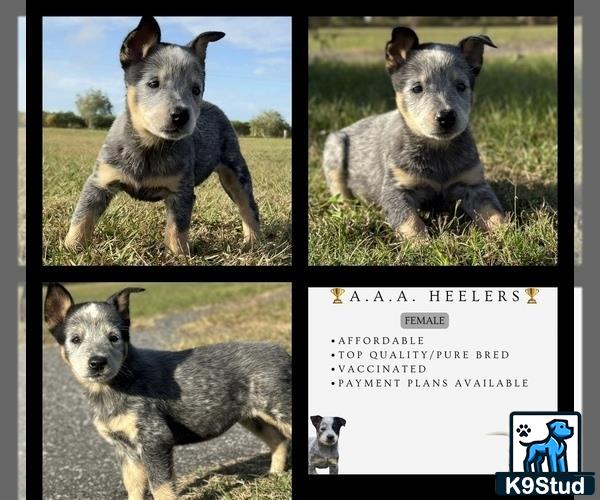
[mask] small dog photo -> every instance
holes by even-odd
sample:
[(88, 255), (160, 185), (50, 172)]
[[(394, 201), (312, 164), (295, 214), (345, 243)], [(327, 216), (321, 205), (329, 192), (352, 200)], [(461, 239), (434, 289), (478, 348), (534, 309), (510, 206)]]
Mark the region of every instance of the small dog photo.
[(309, 436), (308, 455), (308, 474), (322, 474), (337, 475), (339, 471), (340, 454), (338, 445), (342, 427), (346, 426), (346, 420), (338, 416), (331, 416), (311, 415), (310, 419), (315, 435)]
[(490, 18), (416, 17), (310, 17), (309, 22), (309, 259), (310, 265), (557, 265), (557, 34), (555, 18), (498, 17)]
[(101, 283), (71, 284), (49, 283), (44, 291), (43, 376), (43, 487), (46, 498), (142, 499), (221, 498), (223, 490), (241, 500), (256, 500), (255, 491), (264, 492), (265, 498), (291, 498), (292, 373), (291, 360), (291, 288), (289, 283)]
[(46, 17), (43, 21), (43, 177), (44, 265), (291, 265), (291, 17), (159, 17)]

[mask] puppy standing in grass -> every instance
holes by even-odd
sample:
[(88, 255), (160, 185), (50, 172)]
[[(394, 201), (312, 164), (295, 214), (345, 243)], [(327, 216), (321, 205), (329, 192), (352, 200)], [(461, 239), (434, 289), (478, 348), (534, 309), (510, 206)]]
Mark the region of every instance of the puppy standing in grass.
[(410, 239), (427, 238), (427, 229), (417, 210), (430, 206), (445, 206), (460, 201), (463, 210), (484, 230), (493, 229), (504, 221), (503, 209), (485, 178), (475, 143), (468, 126), (474, 85), (483, 63), (484, 45), (496, 47), (486, 35), (468, 36), (456, 46), (430, 43), (420, 44), (416, 33), (409, 28), (396, 27), (385, 49), (386, 64), (396, 96), (397, 110), (364, 119), (328, 136), (324, 147), (323, 166), (330, 193), (346, 198), (356, 195), (381, 207), (388, 222), (399, 236)]
[(129, 336), (129, 295), (144, 290), (139, 288), (127, 288), (109, 297), (107, 301), (76, 304), (67, 290), (59, 284), (49, 284), (45, 301), (45, 321), (50, 331), (60, 346), (61, 355), (85, 390), (93, 413), (95, 426), (101, 435), (114, 446), (122, 468), (123, 480), (130, 500), (142, 500), (148, 487), (156, 500), (174, 499), (172, 450), (174, 446), (203, 441), (219, 436), (236, 423), (240, 423), (264, 441), (271, 450), (271, 473), (281, 472), (285, 469), (288, 446), (291, 438), (291, 359), (285, 350), (275, 344), (263, 343), (227, 343), (175, 352), (138, 349), (131, 344)]
[(167, 212), (165, 246), (175, 254), (189, 254), (188, 231), (195, 199), (194, 187), (202, 183), (215, 170), (218, 174), (222, 186), (240, 210), (245, 243), (253, 244), (259, 236), (259, 211), (253, 196), (251, 177), (239, 147), (237, 137), (228, 119), (219, 108), (203, 100), (205, 76), (205, 58), (208, 43), (221, 39), (225, 34), (221, 32), (204, 32), (185, 47), (161, 42), (160, 28), (154, 17), (143, 17), (137, 28), (127, 35), (120, 50), (120, 60), (127, 88), (126, 111), (115, 120), (99, 153), (93, 172), (86, 182), (72, 217), (65, 243), (68, 248), (79, 249), (89, 242), (95, 225), (118, 191), (125, 191), (134, 198), (146, 201), (165, 201)]

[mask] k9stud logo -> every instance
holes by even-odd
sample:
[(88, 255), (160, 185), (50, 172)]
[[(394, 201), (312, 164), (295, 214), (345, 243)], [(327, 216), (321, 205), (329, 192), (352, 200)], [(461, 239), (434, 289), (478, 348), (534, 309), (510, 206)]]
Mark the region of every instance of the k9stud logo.
[(509, 457), (510, 472), (497, 472), (496, 477), (496, 494), (501, 495), (555, 495), (559, 494), (576, 495), (590, 495), (594, 493), (595, 485), (594, 473), (581, 473), (581, 414), (577, 412), (514, 412), (510, 414)]

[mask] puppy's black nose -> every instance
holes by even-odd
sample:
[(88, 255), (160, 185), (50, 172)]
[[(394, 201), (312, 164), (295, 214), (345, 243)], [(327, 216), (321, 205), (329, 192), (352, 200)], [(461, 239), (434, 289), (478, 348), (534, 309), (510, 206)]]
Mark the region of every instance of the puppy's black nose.
[(334, 435), (330, 434), (331, 435), (327, 435), (327, 440), (329, 441), (333, 441), (335, 437)]
[(456, 115), (455, 111), (450, 109), (451, 110), (445, 110), (441, 111), (436, 114), (435, 119), (442, 129), (447, 130), (451, 129), (454, 125), (456, 121)]
[(107, 358), (102, 356), (91, 356), (88, 362), (89, 367), (93, 370), (98, 371), (102, 370), (106, 365), (107, 363)]
[(186, 124), (189, 120), (189, 110), (182, 108), (174, 110), (171, 114), (171, 118), (174, 125), (180, 127)]

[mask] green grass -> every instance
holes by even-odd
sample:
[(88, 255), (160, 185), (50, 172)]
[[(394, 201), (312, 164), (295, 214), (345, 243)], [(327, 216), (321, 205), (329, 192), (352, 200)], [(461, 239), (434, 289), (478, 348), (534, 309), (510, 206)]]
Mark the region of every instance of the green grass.
[[(218, 305), (222, 307), (228, 307), (240, 302), (251, 299), (258, 295), (289, 288), (289, 285), (280, 283), (132, 283), (117, 283), (104, 282), (100, 283), (91, 283), (65, 284), (76, 303), (87, 301), (93, 301), (104, 300), (116, 292), (126, 287), (142, 287), (147, 291), (131, 295), (130, 306), (132, 321), (132, 329), (138, 328), (151, 324), (153, 320), (161, 316), (181, 312), (194, 308)], [(270, 316), (270, 312), (266, 310), (254, 311), (258, 315), (252, 320), (259, 319), (263, 313)]]
[[(487, 34), (499, 48), (498, 50), (486, 50), (486, 56), (494, 57), (509, 53), (556, 52), (556, 26), (532, 26), (528, 27), (500, 26), (487, 27), (477, 26), (451, 27), (425, 27), (414, 28), (421, 42), (434, 41), (440, 43), (456, 43), (466, 36), (477, 34)], [(309, 52), (311, 57), (345, 59), (360, 58), (381, 58), (385, 42), (390, 38), (391, 27), (324, 27), (310, 33), (309, 40)]]
[(265, 455), (226, 466), (216, 470), (204, 471), (200, 470), (179, 480), (180, 499), (186, 500), (287, 500), (291, 499), (292, 475), (290, 470), (278, 475), (261, 475), (256, 472), (267, 470), (269, 466), (269, 458)]
[(394, 109), (393, 91), (381, 61), (360, 63), (331, 59), (313, 59), (309, 68), (309, 259), (311, 265), (551, 265), (557, 263), (557, 202), (556, 195), (557, 149), (556, 60), (554, 55), (531, 54), (523, 57), (497, 57), (486, 61), (478, 83), (471, 125), (486, 171), (486, 176), (510, 216), (510, 222), (496, 234), (487, 235), (476, 229), (463, 213), (424, 215), (432, 237), (424, 244), (398, 241), (386, 223), (380, 210), (363, 202), (343, 203), (330, 198), (321, 169), (322, 146), (327, 133), (350, 124), (364, 117)]
[(283, 139), (240, 138), (241, 148), (252, 174), (255, 196), (261, 210), (263, 241), (251, 249), (243, 248), (241, 221), (237, 208), (227, 196), (214, 175), (196, 189), (196, 199), (190, 231), (191, 258), (173, 256), (164, 248), (163, 233), (166, 216), (164, 204), (135, 201), (124, 193), (120, 193), (111, 204), (96, 227), (91, 245), (84, 251), (76, 252), (67, 250), (62, 243), (68, 229), (69, 220), (84, 182), (90, 173), (106, 132), (90, 130), (48, 129), (44, 131), (43, 264), (51, 265), (291, 265), (291, 141)]

